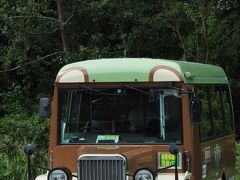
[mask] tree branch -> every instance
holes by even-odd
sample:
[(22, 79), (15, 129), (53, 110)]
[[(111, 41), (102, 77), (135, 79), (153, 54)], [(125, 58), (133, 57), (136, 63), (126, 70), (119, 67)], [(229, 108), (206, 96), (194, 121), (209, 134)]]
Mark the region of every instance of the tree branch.
[(62, 54), (65, 52), (62, 51), (58, 51), (60, 52), (55, 52), (47, 55), (43, 57), (39, 58), (35, 60), (22, 65), (17, 66), (13, 68), (6, 70), (4, 70), (0, 71), (0, 73), (4, 73), (13, 71), (23, 67), (27, 66), (31, 64), (33, 64), (40, 61), (53, 56)]
[(228, 31), (226, 35), (221, 37), (218, 41), (218, 43), (219, 43), (225, 39), (226, 37), (227, 39), (229, 35), (232, 35), (230, 34), (238, 28), (236, 25), (234, 28), (233, 28), (229, 31)]
[[(66, 32), (64, 26), (64, 13), (63, 0), (57, 0), (56, 3), (57, 3), (58, 17), (60, 24), (61, 35), (62, 41), (63, 50), (67, 56), (69, 53), (69, 46), (67, 37)], [(68, 22), (67, 20), (66, 22)]]
[(203, 32), (203, 38), (205, 42), (204, 41), (205, 46), (204, 48), (206, 52), (205, 53), (204, 63), (206, 64), (208, 61), (210, 52), (209, 43), (207, 29), (206, 24), (207, 12), (205, 15), (204, 12), (205, 3), (203, 0), (203, 2), (200, 9), (201, 9), (200, 16), (202, 23), (201, 21)]
[(50, 34), (55, 32), (61, 29), (59, 28), (55, 28), (55, 29), (51, 31), (41, 32), (28, 32), (31, 34), (36, 34), (34, 35), (41, 34)]
[(185, 48), (185, 44), (184, 43), (181, 35), (178, 27), (174, 27), (172, 24), (168, 23), (167, 23), (169, 27), (173, 29), (173, 31), (175, 31), (176, 32), (181, 43), (181, 48), (182, 46), (183, 51), (191, 57), (195, 59), (196, 60), (197, 59), (196, 56), (195, 56), (191, 53)]
[(16, 16), (6, 17), (0, 18), (1, 19), (13, 19), (28, 18), (36, 18), (48, 20), (51, 20), (59, 23), (59, 20), (51, 17), (43, 16), (29, 16), (19, 15), (21, 16)]
[(123, 18), (116, 15), (114, 15), (108, 12), (102, 8), (97, 7), (93, 7), (93, 5), (87, 3), (81, 2), (84, 6), (87, 6), (91, 8), (87, 9), (83, 9), (80, 11), (99, 11), (110, 17), (118, 19), (119, 19)]
[(74, 12), (72, 12), (71, 16), (63, 23), (61, 24), (64, 26), (70, 21), (74, 14)]

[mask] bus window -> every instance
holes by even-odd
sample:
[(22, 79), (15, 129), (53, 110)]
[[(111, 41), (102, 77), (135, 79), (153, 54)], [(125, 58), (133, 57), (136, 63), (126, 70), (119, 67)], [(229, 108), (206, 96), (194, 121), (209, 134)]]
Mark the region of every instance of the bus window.
[(209, 101), (210, 103), (210, 96), (208, 91), (209, 90), (201, 88), (203, 89), (198, 89), (197, 94), (198, 92), (198, 98), (201, 100), (202, 104), (202, 116), (201, 133), (201, 138), (204, 139), (208, 138), (209, 137), (213, 136), (213, 131), (212, 120), (210, 112), (211, 107)]
[(222, 91), (222, 101), (223, 109), (225, 124), (224, 123), (225, 131), (227, 133), (234, 131), (233, 130), (233, 120), (231, 106), (230, 94), (229, 93), (228, 88), (223, 88)]
[(224, 127), (223, 124), (222, 109), (221, 105), (219, 88), (210, 87), (209, 90), (211, 101), (211, 108), (212, 106), (211, 112), (211, 116), (213, 120), (214, 130), (214, 136), (219, 136), (224, 133), (223, 128)]
[[(166, 135), (167, 139), (172, 139), (175, 141), (181, 141), (181, 137), (179, 137), (179, 134), (181, 134), (182, 124), (182, 103), (181, 98), (177, 97), (172, 95), (173, 96), (165, 96), (164, 101), (164, 105), (165, 125)], [(177, 137), (179, 138), (176, 138)]]
[(60, 143), (64, 144), (71, 143), (91, 143), (89, 144), (98, 143), (97, 139), (107, 135), (114, 135), (115, 137), (119, 137), (118, 143), (126, 144), (133, 143), (147, 143), (151, 144), (160, 143), (173, 142), (182, 143), (182, 97), (175, 92), (175, 90), (169, 89), (151, 89), (143, 88), (140, 92), (135, 90), (127, 89), (99, 89), (94, 91), (75, 89), (59, 89), (59, 95), (61, 113), (59, 116), (60, 121), (61, 135)]
[(231, 104), (229, 92), (227, 87), (206, 87), (202, 88), (199, 88), (197, 91), (198, 98), (201, 99), (202, 103), (202, 122), (200, 130), (201, 132), (201, 139), (204, 140), (213, 137), (218, 137), (230, 132), (233, 130), (232, 113), (231, 108)]

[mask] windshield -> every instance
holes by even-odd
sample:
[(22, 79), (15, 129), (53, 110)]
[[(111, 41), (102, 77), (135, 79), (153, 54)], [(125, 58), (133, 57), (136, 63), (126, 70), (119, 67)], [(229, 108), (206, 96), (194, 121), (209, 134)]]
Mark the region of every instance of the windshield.
[(177, 90), (171, 89), (149, 88), (122, 88), (100, 89), (83, 88), (81, 89), (69, 89), (59, 88), (59, 105), (60, 127), (61, 131), (60, 140), (60, 144), (79, 143), (89, 144), (102, 143), (132, 144), (135, 143), (140, 144), (151, 143), (149, 144), (174, 142), (181, 143), (182, 141), (182, 101), (181, 96)]

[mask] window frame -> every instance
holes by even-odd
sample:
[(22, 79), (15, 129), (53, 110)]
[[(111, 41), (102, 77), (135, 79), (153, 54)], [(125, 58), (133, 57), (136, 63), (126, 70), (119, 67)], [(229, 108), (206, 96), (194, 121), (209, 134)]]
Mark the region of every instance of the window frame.
[[(203, 120), (202, 123), (199, 125), (200, 129), (199, 127), (200, 142), (204, 142), (215, 139), (223, 137), (234, 133), (235, 132), (234, 119), (233, 108), (231, 94), (230, 88), (228, 84), (223, 84), (225, 85), (200, 85), (195, 87), (195, 90), (198, 97), (198, 91), (199, 89), (204, 90), (204, 93), (207, 93), (207, 98), (206, 98), (208, 105), (208, 112), (211, 113), (207, 116), (208, 118), (207, 120), (209, 121), (211, 132), (211, 136), (206, 137), (202, 137), (202, 126)], [(221, 126), (223, 133), (222, 133), (215, 135), (216, 129), (216, 128), (213, 117), (212, 100), (213, 102), (210, 91), (211, 88), (215, 88), (214, 89), (218, 88), (217, 93), (218, 91), (217, 101), (220, 101), (220, 109), (217, 109), (221, 111), (221, 117), (220, 122), (221, 120)], [(223, 98), (224, 94), (225, 94), (228, 101), (230, 114), (229, 122), (226, 121), (226, 115), (224, 109), (224, 105)], [(230, 126), (230, 130), (227, 131), (225, 125), (227, 123), (229, 123), (231, 127)]]
[[(61, 89), (68, 90), (77, 90), (82, 89), (82, 88), (75, 85), (71, 85), (67, 87), (64, 85), (59, 85), (61, 86), (57, 87), (58, 96), (57, 97), (58, 101), (57, 106), (58, 111), (57, 120), (57, 127), (58, 131), (57, 136), (57, 144), (60, 145), (96, 145), (96, 143), (70, 143), (72, 144), (62, 143), (61, 140), (62, 133), (61, 130), (61, 121), (60, 123), (61, 113), (60, 108), (61, 102), (60, 93)], [(146, 83), (146, 84), (139, 85), (141, 84), (137, 84), (137, 86), (132, 86), (138, 88), (153, 88), (174, 89), (178, 89), (178, 85), (176, 83), (175, 87), (177, 88), (174, 88), (174, 86), (170, 86), (170, 88), (168, 83), (159, 84), (155, 84), (154, 82), (153, 87), (151, 84), (153, 83)], [(168, 143), (167, 140), (165, 142), (157, 143), (127, 143), (111, 144), (108, 145), (131, 145), (129, 144), (138, 145), (160, 145), (169, 144), (169, 141)], [(103, 89), (107, 88), (111, 89), (120, 88), (122, 87), (118, 85), (113, 84), (115, 85), (106, 86), (108, 85), (100, 86), (88, 86), (91, 88), (95, 88), (99, 89), (103, 88)], [(182, 119), (180, 135), (181, 135), (181, 141), (179, 141), (175, 142), (179, 145), (181, 145), (184, 143), (183, 134), (183, 107), (181, 104), (182, 108), (181, 110), (182, 112)], [(181, 98), (181, 103), (183, 100), (183, 98)], [(97, 143), (100, 145), (101, 145), (101, 143)]]

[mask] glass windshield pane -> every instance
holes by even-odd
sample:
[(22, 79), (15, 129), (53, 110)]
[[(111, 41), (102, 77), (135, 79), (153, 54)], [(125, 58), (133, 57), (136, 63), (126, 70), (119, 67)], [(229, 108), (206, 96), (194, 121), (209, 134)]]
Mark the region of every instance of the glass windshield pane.
[(65, 89), (61, 88), (59, 91), (59, 98), (60, 104), (59, 109), (61, 132), (60, 144), (77, 143), (85, 143), (89, 144), (100, 143), (117, 143), (121, 144), (144, 143), (151, 143), (149, 144), (174, 142), (181, 143), (182, 141), (182, 102), (181, 95), (179, 95), (178, 91), (171, 89), (142, 89)]

